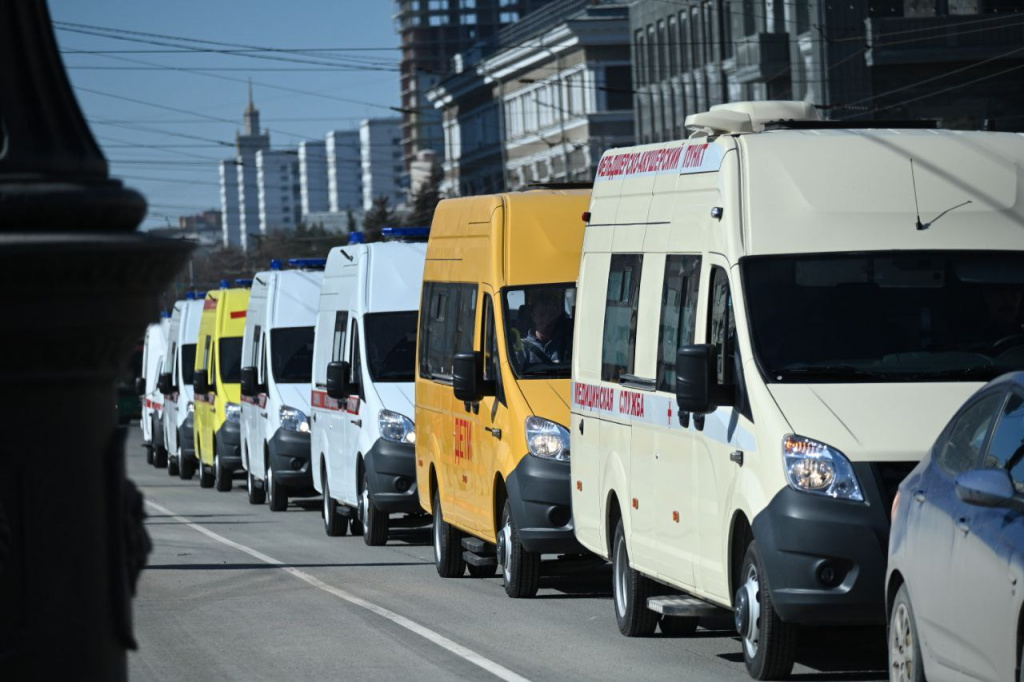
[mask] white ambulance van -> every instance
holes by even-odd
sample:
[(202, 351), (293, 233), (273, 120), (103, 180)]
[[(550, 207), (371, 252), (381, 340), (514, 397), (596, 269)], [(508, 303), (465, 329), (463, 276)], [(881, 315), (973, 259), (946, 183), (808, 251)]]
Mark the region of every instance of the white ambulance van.
[(177, 301), (171, 315), (168, 336), (170, 346), (164, 361), (159, 388), (164, 397), (163, 422), (163, 439), (167, 453), (168, 475), (177, 475), (183, 480), (191, 479), (196, 471), (194, 439), (194, 393), (193, 382), (196, 348), (205, 296), (204, 292), (188, 292), (186, 299)]
[(353, 534), (362, 534), (367, 545), (384, 545), (389, 538), (391, 514), (421, 515), (415, 473), (414, 381), (417, 323), (428, 228), (384, 228), (384, 242), (350, 245), (330, 250), (318, 311), (314, 357), (312, 439), (316, 467), (312, 484), (324, 495), (323, 521), (327, 536), (343, 535), (350, 525)]
[[(311, 478), (309, 413), (314, 330), (325, 259), (291, 259), (287, 262), (293, 269), (285, 270), (279, 260), (272, 261), (271, 270), (258, 273), (253, 280), (242, 345), (241, 410), (242, 465), (246, 472), (249, 502), (260, 505), (266, 499), (272, 511), (286, 511), (290, 496), (314, 495)], [(229, 480), (221, 487), (230, 490)]]
[(170, 322), (170, 314), (163, 310), (159, 322), (148, 325), (145, 333), (143, 355), (141, 366), (142, 375), (136, 379), (136, 389), (142, 403), (142, 415), (140, 421), (142, 433), (143, 446), (146, 452), (146, 462), (160, 468), (167, 466), (167, 453), (162, 435), (163, 397), (158, 388), (158, 383), (166, 352)]
[[(725, 104), (687, 118), (688, 140), (607, 151), (598, 166), (580, 270), (572, 375), (571, 464), (575, 533), (583, 545), (613, 562), (614, 609), (620, 630), (630, 636), (649, 634), (659, 623), (666, 632), (689, 633), (700, 616), (725, 608), (733, 612), (749, 674), (758, 680), (786, 676), (793, 664), (799, 626), (882, 624), (886, 622), (885, 572), (891, 507), (899, 484), (964, 400), (989, 379), (1024, 365), (1024, 135), (914, 128), (870, 128), (819, 121), (812, 106), (797, 101)], [(913, 599), (942, 599), (939, 594), (914, 594)]]

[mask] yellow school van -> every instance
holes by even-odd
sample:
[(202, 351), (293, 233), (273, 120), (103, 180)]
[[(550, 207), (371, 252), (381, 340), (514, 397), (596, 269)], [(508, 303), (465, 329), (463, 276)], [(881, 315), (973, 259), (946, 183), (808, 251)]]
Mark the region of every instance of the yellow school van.
[(223, 280), (221, 289), (207, 293), (201, 318), (194, 375), (195, 449), (202, 487), (209, 488), (216, 483), (219, 490), (229, 490), (232, 474), (241, 468), (240, 437), (240, 381), (242, 341), (250, 295), (249, 285), (252, 280), (235, 280), (236, 287), (228, 289), (228, 282)]
[(433, 514), (435, 563), (441, 577), (460, 577), (468, 567), (472, 576), (491, 576), (500, 564), (509, 597), (531, 597), (537, 592), (542, 553), (571, 557), (585, 553), (573, 535), (569, 483), (569, 377), (577, 276), (589, 190), (552, 189), (444, 200), (435, 211), (427, 250), (418, 331), (415, 414), (417, 477), (420, 505)]

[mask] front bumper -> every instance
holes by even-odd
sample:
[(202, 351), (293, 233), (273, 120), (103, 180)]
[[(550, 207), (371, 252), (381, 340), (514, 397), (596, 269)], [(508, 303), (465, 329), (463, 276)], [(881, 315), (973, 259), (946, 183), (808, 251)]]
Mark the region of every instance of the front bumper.
[(570, 463), (546, 459), (526, 454), (508, 477), (506, 484), (511, 512), (518, 527), (521, 543), (526, 551), (556, 554), (584, 554), (588, 551), (576, 540), (571, 512)]
[(268, 443), (270, 463), (273, 468), (275, 481), (286, 488), (291, 495), (316, 495), (313, 485), (311, 469), (311, 447), (310, 434), (293, 431), (278, 429)]
[(241, 447), (240, 424), (235, 422), (225, 422), (215, 434), (215, 452), (219, 458), (223, 469), (232, 472), (241, 469)]
[(178, 429), (178, 433), (179, 455), (181, 459), (195, 459), (194, 428), (194, 414), (189, 414)]
[(409, 514), (422, 512), (418, 497), (415, 466), (415, 445), (406, 443), (395, 443), (379, 438), (364, 456), (364, 464), (372, 502), (378, 510), (388, 513), (405, 513)]
[[(780, 491), (753, 522), (753, 529), (765, 567), (774, 605), (783, 621), (804, 625), (876, 625), (886, 623), (884, 588), (890, 525), (889, 507), (879, 490), (871, 463), (855, 463), (854, 467), (865, 496), (865, 502), (849, 502), (801, 492), (788, 487)], [(834, 577), (828, 581), (829, 571)]]

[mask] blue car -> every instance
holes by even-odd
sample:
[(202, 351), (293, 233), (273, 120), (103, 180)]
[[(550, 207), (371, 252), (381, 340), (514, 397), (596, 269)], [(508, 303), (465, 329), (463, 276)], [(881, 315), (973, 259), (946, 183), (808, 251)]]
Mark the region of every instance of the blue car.
[(1024, 637), (1024, 408), (1024, 372), (1014, 372), (990, 382), (973, 395), (946, 426), (931, 450), (902, 483), (893, 504), (886, 596), (889, 619), (889, 668), (891, 680), (1022, 680), (1022, 641)]

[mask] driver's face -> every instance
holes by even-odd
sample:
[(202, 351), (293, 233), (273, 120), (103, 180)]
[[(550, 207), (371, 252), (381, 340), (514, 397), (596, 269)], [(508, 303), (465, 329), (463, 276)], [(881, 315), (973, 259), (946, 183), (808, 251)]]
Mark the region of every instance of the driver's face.
[(989, 289), (984, 292), (985, 303), (991, 320), (1002, 323), (1011, 324), (1019, 322), (1022, 299), (1021, 290), (1007, 287), (996, 289)]
[(535, 329), (545, 334), (549, 334), (552, 330), (560, 314), (560, 310), (557, 303), (553, 299), (548, 298), (539, 300), (533, 307), (532, 314), (532, 319)]

